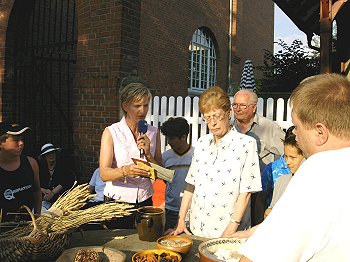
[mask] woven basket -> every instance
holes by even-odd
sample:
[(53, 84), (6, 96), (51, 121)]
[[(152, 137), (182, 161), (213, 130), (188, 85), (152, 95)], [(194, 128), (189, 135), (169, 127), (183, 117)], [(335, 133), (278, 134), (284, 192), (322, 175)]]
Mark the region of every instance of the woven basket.
[(27, 236), (20, 237), (16, 238), (4, 239), (0, 239), (0, 262), (6, 262), (42, 260), (48, 261), (56, 258), (62, 253), (69, 243), (71, 237), (71, 233), (67, 231), (61, 232), (47, 233), (38, 228), (37, 224), (33, 215), (30, 209), (26, 206), (22, 206), (22, 208), (25, 208), (31, 217), (33, 225), (33, 229), (31, 233)]

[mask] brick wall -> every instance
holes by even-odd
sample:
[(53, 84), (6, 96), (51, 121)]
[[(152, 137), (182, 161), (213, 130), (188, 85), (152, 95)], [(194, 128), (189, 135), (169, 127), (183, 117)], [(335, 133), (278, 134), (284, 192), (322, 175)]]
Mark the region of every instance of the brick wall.
[[(234, 46), (235, 52), (234, 54), (239, 62), (232, 64), (232, 78), (235, 83), (239, 83), (245, 61), (249, 59), (253, 61), (253, 66), (263, 65), (263, 59), (264, 53), (263, 49), (273, 51), (274, 27), (274, 3), (270, 0), (238, 0), (237, 7), (237, 33), (235, 36)], [(261, 75), (258, 70), (254, 70), (254, 75), (256, 79)]]
[(74, 134), (75, 154), (80, 180), (87, 181), (96, 167), (97, 155), (99, 151), (101, 135), (105, 127), (119, 120), (118, 90), (121, 78), (133, 71), (137, 70), (139, 49), (139, 31), (140, 1), (136, 0), (89, 0), (77, 0), (78, 26), (77, 67), (76, 72), (74, 98)]
[[(229, 8), (229, 1), (193, 0), (195, 1), (176, 0), (172, 1), (143, 1), (141, 7), (141, 34), (139, 74), (147, 80), (155, 90), (155, 95), (187, 95), (188, 77), (188, 46), (193, 33), (197, 28), (205, 26), (211, 30), (217, 44), (218, 55), (217, 74), (217, 84), (225, 89), (228, 85), (228, 60)], [(237, 33), (234, 37), (233, 45), (234, 49), (234, 55), (240, 58), (239, 63), (232, 63), (232, 77), (234, 82), (240, 82), (244, 61), (248, 59), (252, 60), (254, 65), (263, 65), (263, 49), (272, 50), (273, 46), (274, 15), (273, 2), (269, 0), (238, 0), (233, 2), (237, 5), (237, 14), (232, 18), (237, 20)], [(260, 72), (255, 70), (258, 77)]]
[(209, 28), (215, 37), (217, 44), (218, 51), (217, 76), (217, 84), (223, 87), (227, 87), (227, 60), (229, 17), (229, 1), (218, 0), (214, 1), (208, 0), (195, 0), (191, 1), (181, 0), (173, 0), (169, 1), (142, 1), (141, 22), (141, 30), (140, 59), (139, 72), (141, 76), (145, 78), (156, 91), (155, 95), (183, 95), (187, 95), (188, 79), (188, 47), (194, 33), (198, 28), (203, 27)]

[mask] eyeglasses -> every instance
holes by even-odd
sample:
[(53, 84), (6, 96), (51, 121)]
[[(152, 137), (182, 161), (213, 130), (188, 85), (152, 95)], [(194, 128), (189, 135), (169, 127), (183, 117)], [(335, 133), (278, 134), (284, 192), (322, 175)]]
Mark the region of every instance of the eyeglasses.
[(221, 114), (216, 114), (209, 116), (203, 116), (202, 118), (204, 122), (209, 123), (210, 123), (212, 119), (214, 122), (218, 122), (223, 120), (225, 118), (226, 112), (225, 112)]
[(250, 105), (243, 104), (233, 103), (232, 105), (233, 109), (237, 109), (239, 106), (241, 109), (245, 109), (244, 110), (248, 108), (249, 106), (254, 105), (256, 104), (248, 104)]

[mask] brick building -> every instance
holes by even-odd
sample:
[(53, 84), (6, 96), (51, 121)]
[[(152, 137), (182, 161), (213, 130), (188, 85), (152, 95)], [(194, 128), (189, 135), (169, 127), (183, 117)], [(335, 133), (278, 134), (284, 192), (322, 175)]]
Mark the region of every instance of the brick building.
[(64, 148), (72, 162), (80, 180), (85, 182), (95, 168), (101, 135), (104, 127), (119, 120), (118, 89), (123, 78), (132, 74), (137, 74), (149, 84), (154, 95), (163, 96), (182, 96), (198, 94), (209, 85), (216, 84), (226, 89), (230, 83), (239, 83), (244, 61), (250, 58), (256, 66), (263, 63), (263, 49), (273, 50), (273, 1), (269, 0), (162, 0), (60, 0), (5, 0), (0, 2), (0, 82), (1, 102), (0, 117), (4, 120), (9, 120), (27, 124), (33, 129), (27, 142), (27, 153), (35, 156), (43, 143), (52, 142)]

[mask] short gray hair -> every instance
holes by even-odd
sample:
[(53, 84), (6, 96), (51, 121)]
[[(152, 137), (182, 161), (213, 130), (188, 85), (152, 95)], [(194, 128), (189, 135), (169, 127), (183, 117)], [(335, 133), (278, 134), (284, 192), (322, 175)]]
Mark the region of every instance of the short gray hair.
[(238, 94), (248, 94), (250, 98), (250, 103), (252, 103), (257, 104), (258, 102), (258, 98), (257, 94), (252, 90), (254, 89), (242, 89), (237, 92), (236, 91), (235, 97)]

